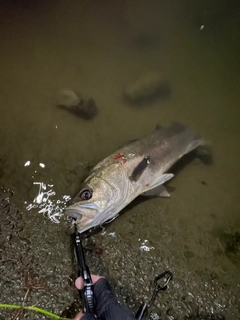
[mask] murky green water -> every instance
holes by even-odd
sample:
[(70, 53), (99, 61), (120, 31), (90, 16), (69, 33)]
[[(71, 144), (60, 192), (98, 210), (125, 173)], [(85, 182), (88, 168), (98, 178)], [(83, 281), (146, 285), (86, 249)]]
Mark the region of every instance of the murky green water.
[[(48, 290), (33, 288), (28, 297), (27, 304), (37, 303), (41, 307), (60, 314), (77, 299), (73, 284), (74, 274), (69, 236), (65, 233), (66, 225), (62, 217), (57, 225), (38, 212), (44, 207), (43, 198), (36, 203), (39, 187), (46, 185), (45, 196), (52, 201), (50, 211), (64, 204), (63, 194), (73, 196), (78, 189), (89, 164), (94, 164), (126, 142), (148, 133), (159, 123), (165, 125), (176, 120), (188, 125), (212, 143), (214, 164), (205, 166), (198, 158), (181, 167), (169, 185), (175, 188), (170, 199), (153, 199), (142, 202), (136, 201), (102, 232), (92, 236), (87, 242), (95, 250), (86, 252), (90, 269), (108, 276), (119, 298), (135, 312), (142, 301), (150, 296), (149, 282), (159, 273), (167, 269), (173, 272), (174, 278), (168, 290), (158, 297), (149, 315), (153, 319), (240, 319), (240, 235), (239, 167), (240, 159), (239, 95), (240, 72), (239, 56), (240, 52), (239, 4), (235, 1), (77, 1), (4, 1), (0, 7), (0, 27), (1, 33), (0, 56), (0, 113), (0, 186), (15, 191), (11, 201), (19, 207), (22, 213), (1, 212), (1, 303), (21, 303), (25, 293), (24, 286), (26, 274), (30, 269), (33, 278), (48, 286)], [(123, 90), (140, 75), (153, 70), (171, 85), (171, 98), (140, 107), (127, 105), (123, 99)], [(100, 112), (93, 121), (85, 121), (56, 108), (59, 92), (65, 89), (74, 90), (95, 100)], [(0, 319), (12, 319), (13, 313), (0, 310)], [(26, 313), (24, 319), (45, 319), (33, 313)], [(96, 248), (103, 248), (101, 256)], [(34, 203), (37, 208), (29, 209)]]

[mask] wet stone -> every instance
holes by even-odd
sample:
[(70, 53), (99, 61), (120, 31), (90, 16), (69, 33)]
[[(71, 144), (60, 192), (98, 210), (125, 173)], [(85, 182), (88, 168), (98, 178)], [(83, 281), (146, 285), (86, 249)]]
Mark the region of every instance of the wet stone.
[(171, 89), (168, 83), (164, 80), (157, 74), (153, 72), (149, 72), (142, 75), (132, 83), (127, 86), (124, 92), (124, 98), (131, 104), (136, 104), (140, 105), (149, 103), (159, 99), (163, 100), (171, 96)]
[(60, 94), (59, 101), (57, 105), (57, 108), (64, 110), (78, 117), (86, 120), (90, 120), (94, 118), (98, 113), (98, 109), (96, 104), (94, 100), (91, 98), (85, 99), (81, 98), (78, 94), (71, 90), (63, 90)]

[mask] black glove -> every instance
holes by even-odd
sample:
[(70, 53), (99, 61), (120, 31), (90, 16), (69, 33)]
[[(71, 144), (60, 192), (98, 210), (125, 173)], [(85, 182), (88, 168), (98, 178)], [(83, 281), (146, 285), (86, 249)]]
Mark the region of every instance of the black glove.
[[(124, 309), (118, 302), (108, 282), (105, 278), (101, 278), (93, 285), (94, 295), (95, 293), (96, 305), (96, 313), (99, 319), (112, 320), (134, 320), (135, 318), (127, 313)], [(94, 316), (90, 314), (86, 313), (85, 313), (81, 320), (96, 320)]]

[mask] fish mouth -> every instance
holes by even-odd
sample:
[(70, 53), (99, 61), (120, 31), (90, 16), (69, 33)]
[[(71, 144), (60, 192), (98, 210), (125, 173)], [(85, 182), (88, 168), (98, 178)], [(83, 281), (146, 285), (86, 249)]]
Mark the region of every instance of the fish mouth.
[(78, 209), (74, 206), (70, 206), (66, 208), (65, 207), (64, 211), (67, 215), (75, 220), (80, 220), (82, 217), (83, 216), (79, 209)]
[(68, 210), (65, 210), (66, 214), (70, 217), (77, 221), (77, 220), (81, 220), (82, 219), (82, 215), (81, 214), (74, 211), (69, 211), (68, 213)]
[(99, 207), (96, 203), (92, 202), (84, 202), (79, 203), (79, 202), (66, 207), (64, 211), (66, 215), (74, 219), (77, 226), (79, 232), (83, 232), (91, 228), (101, 224), (108, 219), (106, 219), (106, 215), (108, 215), (108, 211), (102, 210), (101, 211)]
[(93, 219), (95, 215), (94, 215), (93, 209), (87, 204), (85, 204), (80, 206), (74, 205), (72, 205), (66, 208), (65, 208), (64, 212), (65, 211), (67, 215), (78, 221), (82, 220), (83, 218), (92, 219)]
[(95, 217), (92, 211), (88, 210), (85, 211), (85, 210), (78, 206), (78, 207), (74, 205), (71, 205), (64, 210), (67, 215), (73, 219), (74, 219), (77, 226), (78, 232), (83, 232), (91, 228), (93, 222)]

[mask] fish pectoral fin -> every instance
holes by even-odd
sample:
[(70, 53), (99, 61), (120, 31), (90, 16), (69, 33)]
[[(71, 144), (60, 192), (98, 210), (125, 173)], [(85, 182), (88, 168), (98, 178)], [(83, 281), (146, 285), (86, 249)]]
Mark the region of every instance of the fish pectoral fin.
[(145, 156), (139, 163), (133, 171), (130, 177), (128, 178), (131, 180), (136, 182), (141, 176), (150, 163), (150, 158), (149, 156)]
[(166, 188), (162, 185), (159, 185), (159, 186), (149, 190), (141, 194), (143, 196), (155, 196), (166, 197), (170, 197), (170, 195)]
[(156, 195), (164, 197), (169, 197), (170, 195), (166, 189), (163, 185), (166, 181), (170, 180), (174, 175), (175, 174), (167, 173), (162, 175), (145, 189), (145, 190), (142, 194), (142, 195), (147, 196), (152, 196)]

